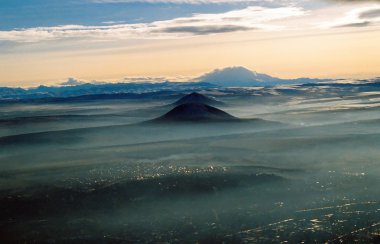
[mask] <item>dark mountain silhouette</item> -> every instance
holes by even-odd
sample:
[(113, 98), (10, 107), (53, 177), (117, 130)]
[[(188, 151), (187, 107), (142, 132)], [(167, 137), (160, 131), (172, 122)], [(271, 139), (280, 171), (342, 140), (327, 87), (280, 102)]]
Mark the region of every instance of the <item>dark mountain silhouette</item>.
[(192, 93), (187, 95), (176, 101), (173, 105), (179, 105), (191, 103), (200, 103), (205, 104), (210, 106), (211, 105), (215, 106), (216, 105), (224, 105), (224, 103), (208, 97), (204, 95), (195, 92)]
[(163, 122), (168, 121), (166, 122), (174, 121), (172, 122), (179, 121), (190, 121), (197, 122), (195, 121), (204, 122), (229, 121), (238, 121), (239, 119), (221, 110), (211, 106), (201, 103), (186, 103), (177, 106), (170, 111), (164, 115), (154, 120), (154, 121)]

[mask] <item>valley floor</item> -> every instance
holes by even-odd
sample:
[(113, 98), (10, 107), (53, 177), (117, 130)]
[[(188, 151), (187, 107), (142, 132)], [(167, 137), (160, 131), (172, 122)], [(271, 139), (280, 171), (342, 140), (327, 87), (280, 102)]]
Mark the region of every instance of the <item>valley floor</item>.
[(359, 94), (348, 90), (316, 92), (314, 88), (296, 88), (289, 94), (289, 88), (275, 90), (265, 89), (259, 97), (256, 90), (226, 90), (209, 92), (226, 104), (219, 107), (236, 117), (248, 119), (243, 122), (154, 124), (140, 123), (157, 117), (168, 111), (173, 100), (113, 100), (42, 104), (0, 104), (0, 239), (4, 241), (69, 242), (99, 241), (137, 243), (141, 242), (198, 243), (220, 242), (235, 243), (301, 243), (380, 242), (380, 112), (380, 94)]

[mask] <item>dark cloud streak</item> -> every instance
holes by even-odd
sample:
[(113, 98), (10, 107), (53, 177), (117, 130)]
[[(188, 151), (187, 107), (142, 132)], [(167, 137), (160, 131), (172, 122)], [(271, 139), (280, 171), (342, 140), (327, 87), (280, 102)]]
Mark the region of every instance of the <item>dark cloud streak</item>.
[(243, 31), (252, 30), (253, 28), (241, 26), (233, 25), (224, 25), (218, 26), (208, 25), (206, 26), (182, 26), (168, 27), (160, 30), (160, 32), (169, 33), (187, 33), (197, 35), (204, 35), (220, 33)]
[(380, 7), (379, 9), (375, 9), (366, 11), (362, 13), (361, 13), (359, 17), (363, 19), (371, 19), (380, 17)]
[(354, 27), (366, 27), (371, 25), (371, 22), (369, 21), (365, 21), (363, 22), (353, 23), (342, 25), (336, 26), (336, 28)]

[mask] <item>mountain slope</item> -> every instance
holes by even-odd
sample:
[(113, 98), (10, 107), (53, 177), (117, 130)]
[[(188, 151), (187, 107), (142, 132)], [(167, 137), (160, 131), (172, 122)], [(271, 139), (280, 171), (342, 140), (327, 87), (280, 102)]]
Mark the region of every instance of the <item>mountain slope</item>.
[(195, 122), (197, 121), (202, 122), (225, 121), (237, 121), (237, 118), (221, 110), (211, 106), (205, 104), (199, 103), (186, 103), (177, 106), (162, 116), (154, 120), (160, 122), (167, 122), (174, 121), (172, 122), (189, 121)]
[(197, 92), (193, 92), (193, 93), (187, 95), (183, 97), (176, 101), (173, 105), (180, 105), (188, 103), (200, 103), (208, 105), (223, 105), (225, 104), (221, 102), (214, 99), (198, 93)]

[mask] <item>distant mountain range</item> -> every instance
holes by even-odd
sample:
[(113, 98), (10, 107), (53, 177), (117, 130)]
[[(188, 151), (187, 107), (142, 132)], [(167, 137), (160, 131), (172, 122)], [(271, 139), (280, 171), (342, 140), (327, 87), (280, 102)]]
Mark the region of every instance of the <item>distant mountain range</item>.
[(22, 100), (39, 99), (60, 98), (87, 97), (99, 98), (113, 96), (124, 98), (126, 97), (121, 94), (128, 94), (132, 93), (135, 94), (150, 93), (168, 91), (173, 91), (177, 92), (195, 90), (200, 90), (219, 87), (217, 85), (201, 82), (169, 82), (156, 83), (119, 83), (93, 84), (89, 83), (76, 85), (64, 86), (41, 86), (27, 89), (19, 88), (0, 87), (0, 100)]
[(121, 94), (141, 94), (159, 92), (170, 92), (196, 91), (214, 88), (233, 87), (268, 87), (285, 84), (295, 84), (316, 83), (328, 80), (302, 78), (289, 80), (277, 78), (264, 74), (260, 74), (249, 70), (243, 67), (229, 67), (231, 68), (218, 69), (194, 79), (189, 82), (171, 82), (167, 81), (151, 83), (152, 82), (118, 83), (92, 83), (74, 82), (71, 80), (58, 86), (41, 86), (26, 89), (22, 88), (18, 88), (0, 87), (0, 101), (36, 100), (41, 99), (43, 101), (51, 99), (68, 98), (91, 96), (97, 98), (113, 96), (122, 98)]

